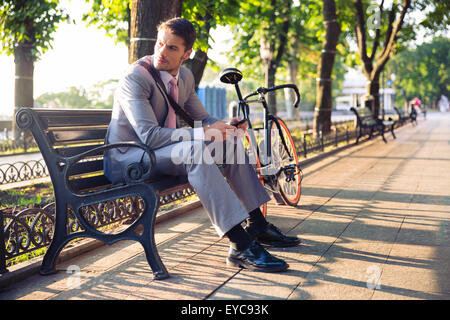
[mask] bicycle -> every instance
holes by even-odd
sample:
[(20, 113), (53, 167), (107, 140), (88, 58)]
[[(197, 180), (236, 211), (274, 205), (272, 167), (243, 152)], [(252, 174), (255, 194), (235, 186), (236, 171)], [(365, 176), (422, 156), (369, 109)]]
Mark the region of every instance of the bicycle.
[[(298, 157), (292, 137), (288, 128), (282, 119), (270, 114), (265, 96), (269, 92), (287, 88), (293, 89), (296, 95), (293, 107), (297, 108), (300, 101), (300, 94), (295, 84), (287, 84), (276, 86), (269, 88), (260, 88), (244, 97), (243, 98), (239, 86), (239, 82), (243, 77), (241, 72), (235, 68), (225, 68), (219, 75), (220, 80), (224, 83), (234, 85), (239, 100), (238, 111), (238, 115), (242, 113), (243, 119), (233, 125), (237, 126), (242, 123), (247, 122), (248, 127), (245, 137), (245, 145), (248, 156), (256, 171), (261, 182), (268, 191), (271, 192), (278, 204), (286, 204), (292, 206), (296, 206), (300, 199), (301, 193), (301, 183), (303, 175), (302, 171), (298, 162)], [(250, 113), (250, 104), (255, 104), (257, 103), (263, 106), (263, 127), (253, 127), (249, 117)], [(264, 215), (267, 216), (267, 205), (265, 204), (261, 209)], [(257, 99), (251, 100), (248, 99), (257, 95), (259, 96)]]

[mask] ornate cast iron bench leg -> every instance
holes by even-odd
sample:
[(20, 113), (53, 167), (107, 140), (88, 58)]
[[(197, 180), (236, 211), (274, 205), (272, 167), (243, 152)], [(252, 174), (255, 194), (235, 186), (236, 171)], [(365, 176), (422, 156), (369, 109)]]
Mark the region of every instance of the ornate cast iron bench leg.
[(44, 256), (40, 272), (41, 275), (47, 275), (52, 274), (56, 272), (55, 266), (56, 260), (61, 250), (68, 241), (70, 241), (67, 234), (66, 225), (67, 217), (66, 208), (61, 206), (57, 202), (56, 207), (54, 231), (52, 240)]
[(141, 233), (136, 240), (140, 242), (144, 249), (145, 254), (147, 261), (151, 268), (154, 276), (154, 280), (161, 280), (169, 278), (169, 274), (161, 259), (157, 250), (156, 244), (154, 238), (154, 230), (155, 220), (158, 208), (158, 201), (155, 196), (154, 199), (149, 199), (145, 201), (146, 205), (141, 217), (142, 222), (139, 223), (143, 229)]
[[(81, 237), (95, 238), (107, 244), (112, 244), (121, 240), (132, 240), (137, 241), (143, 246), (147, 261), (152, 270), (155, 280), (161, 280), (169, 278), (169, 274), (162, 261), (158, 253), (154, 238), (154, 229), (155, 219), (158, 208), (158, 202), (154, 192), (152, 191), (144, 197), (145, 207), (141, 215), (134, 224), (118, 234), (102, 234), (89, 228), (80, 234), (67, 234), (66, 226), (67, 216), (65, 208), (57, 208), (55, 220), (55, 224), (54, 235), (50, 245), (44, 257), (40, 272), (41, 275), (48, 275), (56, 272), (55, 265), (59, 254), (62, 249), (70, 240)], [(142, 225), (142, 232), (138, 232), (136, 228)]]

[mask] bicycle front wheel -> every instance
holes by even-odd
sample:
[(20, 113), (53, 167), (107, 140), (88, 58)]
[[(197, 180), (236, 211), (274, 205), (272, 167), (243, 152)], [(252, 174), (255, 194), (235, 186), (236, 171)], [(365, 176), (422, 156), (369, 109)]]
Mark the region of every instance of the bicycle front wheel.
[(276, 178), (278, 192), (286, 203), (291, 206), (295, 206), (299, 202), (301, 194), (301, 188), (302, 172), (298, 165), (298, 158), (295, 146), (289, 130), (285, 123), (279, 118), (271, 121), (270, 125), (271, 143), (271, 153), (272, 163), (277, 170), (278, 170)]

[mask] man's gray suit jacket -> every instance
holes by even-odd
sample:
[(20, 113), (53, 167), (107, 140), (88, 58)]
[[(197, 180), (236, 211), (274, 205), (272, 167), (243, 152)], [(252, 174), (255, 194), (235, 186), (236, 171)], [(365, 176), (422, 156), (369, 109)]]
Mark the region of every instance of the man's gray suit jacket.
[[(187, 132), (193, 141), (194, 132), (193, 128), (180, 128), (174, 129), (165, 127), (169, 103), (160, 86), (144, 67), (135, 62), (130, 67), (125, 76), (121, 80), (115, 93), (112, 117), (106, 137), (106, 143), (128, 142), (132, 141), (142, 143), (155, 150), (178, 141), (172, 141), (172, 136), (182, 136), (185, 140)], [(202, 126), (214, 123), (217, 119), (209, 115), (195, 91), (195, 82), (191, 71), (182, 66), (179, 72), (178, 84), (179, 90), (178, 103), (191, 117), (195, 121), (200, 121)], [(129, 164), (141, 161), (144, 153), (140, 148), (118, 148), (110, 150), (105, 156), (105, 175), (113, 182), (124, 181), (124, 172)], [(146, 56), (140, 59), (148, 63), (153, 63), (153, 56)], [(177, 134), (176, 130), (184, 130), (183, 135)], [(177, 116), (177, 128), (179, 124), (179, 120)]]

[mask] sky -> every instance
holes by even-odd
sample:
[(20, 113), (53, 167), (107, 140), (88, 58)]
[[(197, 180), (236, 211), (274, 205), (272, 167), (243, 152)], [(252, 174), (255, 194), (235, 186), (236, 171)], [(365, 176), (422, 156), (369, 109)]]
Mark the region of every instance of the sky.
[[(83, 1), (74, 1), (62, 0), (61, 7), (66, 8), (72, 18), (76, 20), (77, 24), (61, 23), (54, 34), (53, 49), (49, 49), (34, 65), (34, 94), (35, 98), (46, 92), (60, 92), (72, 86), (87, 88), (96, 83), (113, 79), (119, 79), (128, 67), (128, 50), (126, 45), (122, 43), (116, 44), (113, 38), (106, 35), (105, 31), (99, 29), (95, 26), (87, 27), (86, 23), (81, 22), (82, 13), (89, 10), (89, 6)], [(0, 117), (13, 115), (14, 97), (14, 82), (15, 72), (14, 57), (2, 53), (0, 57)], [(216, 30), (213, 36), (216, 40), (215, 44), (216, 48), (208, 52), (209, 57), (224, 60), (222, 52), (226, 50), (225, 41), (220, 41), (220, 35), (228, 36), (226, 30)]]

